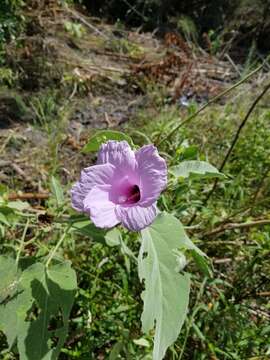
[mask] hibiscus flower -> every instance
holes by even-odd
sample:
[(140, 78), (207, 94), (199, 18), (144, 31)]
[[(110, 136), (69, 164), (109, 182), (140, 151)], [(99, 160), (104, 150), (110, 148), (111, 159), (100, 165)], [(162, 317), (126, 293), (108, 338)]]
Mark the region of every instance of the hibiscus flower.
[(83, 169), (80, 179), (72, 188), (71, 192), (72, 198), (72, 205), (75, 210), (82, 212), (87, 213), (92, 221), (97, 227), (104, 228), (109, 228), (121, 223), (125, 227), (133, 231), (138, 231), (146, 227), (152, 223), (158, 212), (156, 202), (161, 192), (166, 188), (167, 182), (167, 169), (165, 160), (159, 155), (155, 146), (151, 145), (147, 145), (134, 152), (126, 141), (109, 141), (101, 146), (98, 155), (97, 164)]

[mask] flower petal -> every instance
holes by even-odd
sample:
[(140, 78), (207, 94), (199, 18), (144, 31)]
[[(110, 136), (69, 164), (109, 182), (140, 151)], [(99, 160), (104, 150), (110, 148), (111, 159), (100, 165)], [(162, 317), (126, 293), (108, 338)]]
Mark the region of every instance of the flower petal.
[(132, 172), (136, 168), (136, 164), (135, 155), (126, 141), (115, 141), (111, 140), (106, 143), (101, 145), (98, 155), (97, 163), (99, 164), (110, 163), (114, 165), (118, 170), (126, 172), (131, 170)]
[(144, 206), (148, 206), (154, 203), (158, 198), (162, 190), (166, 189), (167, 181), (167, 168), (165, 160), (159, 156), (158, 152), (155, 146), (151, 145), (146, 145), (136, 152), (135, 156), (137, 161), (138, 167), (138, 174), (140, 178), (140, 188), (141, 196), (140, 205)]
[(157, 208), (156, 203), (148, 207), (142, 207), (138, 205), (137, 206), (127, 207), (117, 206), (116, 209), (116, 213), (117, 217), (121, 220), (121, 222), (124, 226), (130, 230), (134, 231), (138, 231), (143, 229), (152, 223), (156, 216), (158, 212)]
[(92, 189), (85, 198), (83, 202), (84, 204), (84, 211), (89, 214), (92, 221), (97, 227), (104, 228), (109, 228), (114, 226), (120, 222), (116, 216), (115, 210), (116, 206), (114, 203), (109, 200), (109, 192), (112, 186), (108, 185), (101, 186), (97, 186)]
[(81, 185), (79, 181), (77, 181), (73, 186), (70, 192), (71, 192), (71, 200), (73, 209), (78, 210), (76, 211), (82, 212), (83, 210), (83, 201), (85, 197), (85, 192), (81, 187)]
[(112, 183), (114, 178), (115, 171), (115, 167), (110, 164), (100, 164), (102, 165), (97, 165), (86, 168), (81, 172), (81, 177), (79, 181), (74, 184), (71, 190), (72, 206), (75, 210), (79, 211), (83, 211), (84, 209), (83, 201), (89, 192), (94, 186), (107, 185)]

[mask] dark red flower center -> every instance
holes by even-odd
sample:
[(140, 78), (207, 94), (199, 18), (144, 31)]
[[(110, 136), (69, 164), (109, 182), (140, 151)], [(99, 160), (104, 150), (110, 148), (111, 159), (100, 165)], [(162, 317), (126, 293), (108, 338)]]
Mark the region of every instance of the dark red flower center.
[(125, 184), (126, 186), (121, 187), (119, 193), (118, 191), (118, 195), (116, 192), (116, 203), (123, 205), (129, 205), (137, 203), (140, 199), (141, 197), (140, 190), (138, 185)]
[(133, 185), (130, 189), (130, 191), (127, 198), (125, 202), (126, 204), (130, 204), (137, 203), (140, 199), (141, 195), (140, 194), (140, 190), (138, 186), (139, 185)]

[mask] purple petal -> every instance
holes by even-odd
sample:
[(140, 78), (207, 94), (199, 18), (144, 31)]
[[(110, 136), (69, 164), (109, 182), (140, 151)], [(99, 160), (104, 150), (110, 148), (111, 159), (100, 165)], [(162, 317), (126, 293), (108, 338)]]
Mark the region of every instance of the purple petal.
[(116, 210), (116, 214), (119, 219), (120, 219), (122, 224), (127, 228), (130, 230), (134, 231), (138, 231), (143, 229), (152, 223), (155, 218), (157, 215), (158, 210), (156, 204), (152, 204), (151, 206), (147, 207), (142, 207), (138, 205), (137, 206), (127, 207), (117, 206)]
[(79, 181), (74, 184), (71, 190), (72, 206), (75, 210), (79, 211), (83, 211), (84, 208), (83, 201), (89, 192), (94, 186), (107, 185), (112, 183), (114, 178), (115, 171), (115, 167), (110, 164), (100, 164), (102, 165), (97, 165), (86, 168), (81, 172), (81, 177)]
[(111, 140), (106, 143), (101, 145), (98, 155), (97, 163), (102, 164), (109, 163), (113, 165), (120, 171), (124, 171), (125, 173), (128, 171), (133, 171), (136, 167), (136, 161), (134, 152), (131, 149), (129, 145), (126, 141), (119, 141), (121, 142)]
[(112, 186), (108, 185), (104, 185), (102, 186), (94, 187), (88, 194), (83, 201), (84, 205), (84, 211), (88, 213), (92, 221), (97, 227), (104, 228), (109, 228), (114, 226), (120, 222), (116, 216), (115, 210), (116, 206), (114, 203), (109, 200), (109, 192)]
[(73, 209), (78, 210), (76, 211), (82, 212), (83, 210), (83, 201), (85, 197), (85, 192), (81, 187), (81, 185), (79, 181), (73, 185), (73, 186), (71, 190), (71, 200)]
[(167, 182), (167, 168), (165, 160), (159, 156), (157, 149), (152, 145), (147, 145), (138, 150), (135, 155), (138, 165), (138, 173), (140, 177), (140, 186), (141, 196), (140, 205), (144, 206), (148, 206), (154, 203), (158, 198), (161, 192), (166, 188)]

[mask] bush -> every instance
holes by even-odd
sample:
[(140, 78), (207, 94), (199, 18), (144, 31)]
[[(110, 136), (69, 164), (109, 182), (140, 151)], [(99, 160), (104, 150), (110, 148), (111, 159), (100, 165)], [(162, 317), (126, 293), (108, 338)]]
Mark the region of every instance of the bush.
[(15, 38), (19, 31), (22, 29), (23, 17), (20, 12), (21, 9), (24, 4), (23, 0), (0, 0), (1, 5), (0, 8), (0, 49), (3, 48), (4, 44), (9, 41)]

